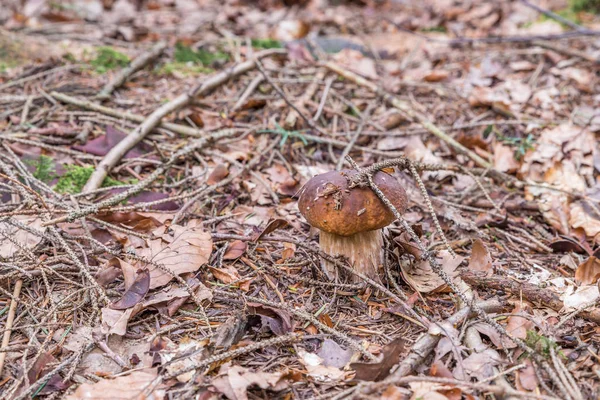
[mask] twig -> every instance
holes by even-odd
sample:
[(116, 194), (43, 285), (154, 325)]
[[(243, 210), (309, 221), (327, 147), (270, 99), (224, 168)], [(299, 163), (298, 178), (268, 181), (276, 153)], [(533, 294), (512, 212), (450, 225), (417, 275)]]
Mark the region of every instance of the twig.
[(114, 77), (112, 81), (107, 84), (96, 97), (101, 100), (109, 98), (113, 91), (120, 86), (134, 73), (144, 67), (163, 52), (167, 46), (167, 42), (161, 41), (154, 45), (151, 49), (137, 57), (130, 65), (123, 69)]
[(549, 10), (545, 9), (526, 0), (520, 0), (520, 2), (526, 6), (531, 8), (542, 14), (546, 15), (546, 16), (572, 28), (578, 31), (584, 30), (586, 29), (570, 20), (567, 19)]
[(323, 135), (327, 135), (327, 133), (321, 128), (317, 126), (315, 122), (303, 114), (301, 110), (289, 99), (283, 91), (273, 80), (268, 74), (260, 62), (261, 61), (257, 61), (256, 65), (259, 70), (271, 86), (292, 109), (302, 118), (311, 129), (317, 131)]
[[(146, 117), (141, 115), (118, 110), (104, 106), (98, 104), (90, 101), (77, 98), (53, 91), (50, 95), (61, 102), (77, 106), (89, 110), (98, 112), (102, 114), (139, 123), (145, 122)], [(194, 137), (201, 137), (206, 131), (183, 125), (161, 121), (158, 126), (178, 134)]]
[(375, 84), (356, 74), (347, 70), (332, 62), (326, 62), (324, 66), (343, 77), (359, 85), (367, 88), (384, 98), (384, 100), (396, 108), (409, 119), (420, 124), (431, 133), (448, 144), (460, 153), (466, 155), (470, 158), (479, 166), (485, 168), (490, 168), (491, 164), (472, 151), (465, 147), (453, 138), (449, 136), (436, 125), (430, 121), (426, 116), (415, 110), (406, 102), (387, 92)]
[(232, 111), (236, 111), (243, 106), (248, 98), (264, 80), (264, 76), (258, 74), (250, 83), (247, 87), (234, 106), (233, 105)]
[(188, 92), (180, 95), (157, 109), (131, 133), (109, 151), (93, 172), (83, 189), (84, 192), (99, 188), (109, 172), (121, 159), (124, 155), (143, 139), (156, 127), (163, 117), (187, 105), (198, 96), (203, 95), (223, 84), (233, 77), (240, 75), (249, 71), (260, 63), (259, 58), (269, 56), (282, 52), (277, 49), (271, 49), (256, 54), (255, 58), (241, 63), (231, 68), (214, 75)]
[(362, 132), (368, 119), (369, 119), (368, 115), (370, 111), (376, 103), (376, 101), (371, 102), (368, 107), (368, 108), (365, 112), (363, 117), (356, 131), (349, 141), (347, 145), (343, 150), (339, 158), (336, 166), (336, 170), (341, 170), (346, 158), (352, 149)]
[[(9, 345), (12, 331), (13, 322), (15, 317), (18, 300), (23, 283), (23, 279), (18, 279), (15, 284), (10, 305), (9, 312), (7, 317), (6, 324), (1, 346), (3, 349)], [(6, 355), (6, 352), (2, 352), (0, 355), (0, 375), (1, 377)]]
[[(115, 205), (140, 192), (146, 188), (177, 161), (181, 157), (193, 151), (201, 148), (213, 140), (217, 140), (224, 137), (231, 136), (234, 132), (226, 130), (204, 138), (196, 140), (184, 148), (172, 155), (170, 159), (165, 163), (157, 168), (154, 172), (138, 183), (129, 189), (97, 204), (86, 207), (79, 211), (75, 211), (68, 214), (43, 223), (42, 226), (54, 225), (61, 222), (74, 220), (91, 214), (95, 214), (104, 209)], [(164, 200), (171, 201), (173, 198)]]
[(63, 66), (58, 67), (32, 75), (14, 81), (8, 82), (0, 86), (0, 91), (4, 90), (10, 87), (22, 84), (57, 72), (62, 71), (70, 70), (80, 68), (87, 68), (88, 66), (84, 64), (76, 64)]

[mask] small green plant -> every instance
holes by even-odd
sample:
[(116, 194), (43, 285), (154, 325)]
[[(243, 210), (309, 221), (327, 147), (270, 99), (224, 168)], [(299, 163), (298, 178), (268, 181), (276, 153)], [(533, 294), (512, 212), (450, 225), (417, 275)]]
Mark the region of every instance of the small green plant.
[[(59, 179), (54, 189), (59, 193), (66, 193), (73, 194), (80, 193), (94, 171), (94, 166), (85, 167), (74, 165), (65, 165), (66, 171)], [(124, 185), (125, 184), (112, 178), (106, 177), (101, 187), (107, 187)]]
[(32, 175), (37, 179), (45, 183), (48, 183), (57, 176), (55, 173), (55, 167), (53, 159), (50, 157), (45, 155), (41, 155), (37, 160), (32, 160), (26, 161), (27, 164), (33, 166), (35, 170)]
[(514, 158), (517, 160), (521, 160), (525, 155), (528, 151), (534, 148), (535, 139), (530, 133), (526, 138), (514, 137), (506, 136), (501, 133), (492, 125), (488, 125), (483, 133), (483, 138), (487, 139), (491, 133), (495, 134), (498, 140), (510, 146), (515, 147), (514, 154)]
[(110, 47), (99, 47), (97, 50), (97, 56), (89, 63), (94, 67), (97, 72), (101, 74), (105, 73), (110, 70), (127, 66), (130, 61), (129, 57), (122, 53), (117, 51)]
[(273, 39), (251, 39), (251, 43), (252, 47), (260, 49), (264, 49), (283, 48), (283, 46), (281, 42), (277, 40)]
[(526, 336), (526, 344), (533, 349), (547, 357), (549, 357), (551, 353), (551, 349), (555, 350), (559, 356), (564, 357), (564, 354), (560, 350), (560, 348), (556, 342), (549, 338), (539, 334), (532, 330), (528, 330)]
[(177, 43), (176, 46), (174, 56), (175, 61), (179, 63), (185, 63), (200, 64), (206, 66), (210, 66), (216, 61), (225, 61), (229, 58), (227, 54), (219, 51), (214, 52), (210, 52), (202, 49), (195, 51), (191, 48), (180, 43)]
[(309, 143), (302, 133), (306, 131), (297, 130), (295, 131), (290, 131), (286, 130), (278, 124), (276, 123), (276, 129), (272, 130), (262, 130), (258, 133), (276, 133), (282, 136), (280, 143), (281, 149), (285, 144), (289, 137), (294, 137), (298, 138), (302, 141), (305, 146)]

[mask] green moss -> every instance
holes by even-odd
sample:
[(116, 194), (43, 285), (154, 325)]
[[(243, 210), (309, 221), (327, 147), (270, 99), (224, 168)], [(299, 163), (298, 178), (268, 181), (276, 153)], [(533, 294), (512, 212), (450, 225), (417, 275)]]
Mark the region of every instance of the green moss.
[(185, 76), (195, 75), (202, 74), (208, 74), (214, 72), (214, 70), (200, 65), (196, 65), (189, 63), (173, 62), (164, 64), (154, 72), (160, 75), (170, 75), (179, 74)]
[(218, 51), (214, 52), (210, 52), (202, 49), (195, 51), (189, 47), (177, 42), (175, 51), (174, 56), (175, 61), (179, 63), (185, 63), (200, 64), (204, 66), (208, 66), (212, 65), (215, 61), (224, 61), (228, 60), (229, 56), (225, 53)]
[(122, 53), (117, 51), (110, 47), (98, 47), (96, 57), (90, 63), (95, 69), (99, 73), (104, 73), (110, 70), (127, 66), (130, 61), (129, 57)]
[(569, 5), (570, 3), (570, 9), (574, 12), (587, 12), (596, 14), (600, 12), (600, 0), (570, 0)]
[[(94, 171), (95, 169), (93, 166), (85, 167), (74, 165), (65, 165), (66, 171), (59, 179), (54, 189), (59, 193), (68, 193), (73, 194), (80, 193)], [(125, 184), (112, 178), (106, 177), (101, 187), (107, 187), (124, 185)]]
[(273, 39), (251, 39), (251, 43), (252, 47), (262, 49), (284, 48), (281, 42)]

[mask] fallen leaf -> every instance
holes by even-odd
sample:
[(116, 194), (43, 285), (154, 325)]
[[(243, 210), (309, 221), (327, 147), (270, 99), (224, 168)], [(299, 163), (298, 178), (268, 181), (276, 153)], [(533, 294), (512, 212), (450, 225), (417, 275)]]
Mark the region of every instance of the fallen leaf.
[(345, 375), (344, 371), (339, 368), (332, 366), (327, 366), (323, 365), (323, 359), (316, 354), (308, 352), (303, 349), (298, 349), (299, 360), (305, 367), (309, 376), (319, 382), (333, 382), (341, 380)]
[(263, 326), (268, 326), (273, 333), (277, 335), (283, 335), (293, 331), (294, 325), (290, 313), (281, 309), (269, 307), (258, 303), (247, 303), (248, 310), (250, 314), (260, 316)]
[(527, 366), (523, 369), (518, 370), (516, 374), (517, 378), (516, 382), (517, 384), (517, 389), (520, 390), (534, 391), (538, 386), (538, 381), (536, 372), (534, 367), (530, 359), (523, 360)]
[[(77, 145), (73, 146), (73, 149), (98, 156), (104, 156), (128, 135), (111, 126), (107, 126), (105, 135), (100, 136), (88, 142), (84, 145)], [(127, 152), (124, 158), (128, 159), (140, 157), (152, 150), (150, 146), (142, 142), (140, 142)]]
[(288, 224), (287, 220), (281, 219), (275, 219), (270, 221), (264, 229), (253, 240), (255, 242), (259, 240), (265, 236), (273, 232), (278, 229), (280, 229), (287, 226)]
[(473, 244), (471, 252), (471, 256), (469, 260), (468, 271), (476, 271), (485, 272), (487, 276), (491, 276), (493, 274), (492, 265), (492, 260), (491, 256), (484, 243), (480, 239), (476, 239)]
[(105, 307), (101, 309), (102, 319), (102, 333), (109, 335), (114, 334), (121, 336), (125, 335), (128, 322), (135, 308), (130, 308), (124, 311), (119, 310), (115, 310)]
[(212, 171), (207, 179), (206, 184), (209, 185), (213, 185), (217, 183), (218, 183), (224, 179), (229, 175), (229, 171), (228, 167), (224, 164), (219, 164)]
[[(195, 272), (203, 265), (208, 262), (212, 249), (212, 239), (210, 233), (205, 231), (200, 225), (188, 224), (188, 226), (172, 225), (167, 228), (160, 227), (154, 234), (160, 236), (159, 238), (147, 240), (147, 247), (137, 251), (139, 255), (163, 266), (172, 273), (166, 272), (150, 264), (146, 266), (150, 272), (150, 290), (164, 285), (173, 279), (174, 275), (180, 275), (187, 272)], [(138, 262), (138, 265), (144, 263)]]
[(222, 258), (225, 260), (233, 260), (238, 258), (242, 256), (245, 252), (247, 247), (247, 243), (243, 241), (239, 240), (235, 240), (229, 244), (225, 253)]
[(217, 279), (226, 284), (230, 284), (234, 282), (238, 282), (241, 281), (241, 277), (235, 268), (231, 266), (228, 266), (224, 268), (216, 268), (208, 265), (208, 268), (213, 274)]
[[(532, 329), (534, 325), (530, 318), (525, 318), (518, 315), (519, 314), (527, 313), (530, 308), (527, 306), (521, 307), (520, 303), (517, 303), (511, 314), (513, 314), (508, 317), (507, 322), (506, 331), (516, 338), (523, 339), (527, 339), (527, 331)], [(505, 348), (511, 348), (511, 347), (505, 346)], [(515, 345), (513, 347), (516, 347), (516, 343)]]
[(157, 369), (146, 369), (134, 371), (124, 376), (120, 376), (114, 379), (104, 379), (92, 384), (81, 384), (72, 395), (67, 396), (66, 400), (108, 399), (119, 400), (159, 400), (164, 398), (165, 391), (159, 387), (153, 389), (151, 393), (145, 392), (150, 388), (151, 384), (157, 376)]
[(391, 368), (399, 362), (399, 358), (404, 349), (404, 339), (400, 338), (397, 338), (385, 346), (382, 352), (382, 358), (379, 362), (373, 363), (351, 363), (350, 368), (356, 371), (354, 380), (365, 381), (380, 381), (384, 379), (389, 375)]
[(280, 391), (288, 386), (286, 382), (282, 380), (284, 374), (280, 372), (274, 372), (270, 373), (264, 372), (255, 372), (240, 366), (231, 366), (227, 364), (222, 366), (217, 377), (212, 379), (211, 383), (214, 388), (231, 400), (248, 400), (247, 389), (255, 385), (265, 390), (269, 389), (276, 391)]
[(593, 284), (597, 282), (600, 277), (600, 259), (593, 256), (588, 258), (582, 263), (578, 266), (575, 272), (575, 280), (584, 285)]
[[(0, 257), (7, 258), (11, 257), (20, 250), (21, 247), (29, 250), (41, 242), (42, 236), (35, 235), (25, 230), (3, 221), (0, 224), (0, 238), (2, 238), (2, 244), (0, 247)], [(42, 222), (41, 218), (25, 216), (17, 216), (13, 218), (20, 223), (25, 225), (35, 230), (40, 230)], [(14, 240), (6, 240), (7, 236)], [(19, 244), (18, 247), (13, 241)]]
[(118, 310), (122, 310), (130, 308), (137, 304), (145, 297), (148, 292), (150, 284), (150, 274), (147, 268), (137, 270), (134, 282), (127, 288), (121, 299), (109, 306), (111, 309)]
[(317, 353), (318, 356), (322, 358), (324, 366), (331, 366), (342, 369), (348, 364), (354, 355), (354, 351), (350, 349), (345, 350), (334, 341), (330, 339), (325, 339), (322, 344), (321, 347)]
[(449, 74), (449, 72), (445, 70), (433, 70), (431, 71), (425, 75), (423, 79), (427, 82), (439, 82), (444, 80), (448, 78)]
[(565, 311), (573, 311), (578, 309), (582, 306), (586, 305), (592, 302), (597, 300), (600, 296), (598, 285), (586, 285), (576, 289), (572, 286), (568, 286), (564, 294), (563, 302), (565, 307)]

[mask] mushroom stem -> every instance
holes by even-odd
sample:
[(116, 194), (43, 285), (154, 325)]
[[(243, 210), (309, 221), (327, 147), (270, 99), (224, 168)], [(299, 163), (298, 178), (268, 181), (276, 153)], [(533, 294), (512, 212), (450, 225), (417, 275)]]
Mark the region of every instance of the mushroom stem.
[[(350, 236), (342, 236), (326, 232), (321, 230), (319, 240), (321, 250), (333, 256), (343, 256), (347, 258), (350, 264), (356, 272), (362, 273), (368, 277), (379, 281), (379, 276), (378, 271), (383, 262), (384, 250), (383, 238), (381, 229), (369, 231), (360, 232)], [(323, 270), (327, 273), (330, 279), (336, 276), (334, 264), (323, 260), (322, 265)], [(352, 280), (356, 282), (362, 281), (360, 277), (353, 275)]]

